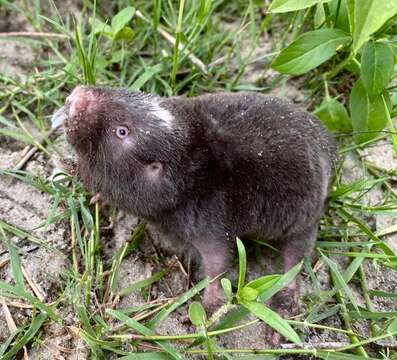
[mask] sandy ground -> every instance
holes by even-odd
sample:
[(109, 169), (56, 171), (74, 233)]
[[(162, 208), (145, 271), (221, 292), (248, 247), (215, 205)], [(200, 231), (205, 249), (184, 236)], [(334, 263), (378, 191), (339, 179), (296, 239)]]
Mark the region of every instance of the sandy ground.
[[(32, 246), (29, 242), (10, 236), (10, 239), (25, 251), (21, 255), (23, 266), (39, 287), (47, 303), (53, 301), (65, 282), (65, 275), (70, 267), (70, 248), (69, 223), (59, 222), (45, 229), (33, 230), (33, 234), (57, 251)], [(52, 202), (51, 198), (28, 185), (6, 177), (0, 177), (0, 218), (9, 223), (27, 230), (33, 229), (46, 220)], [(30, 359), (89, 359), (89, 351), (85, 343), (72, 332), (55, 323), (44, 328), (41, 346), (29, 350)], [(147, 237), (143, 243), (140, 250), (123, 261), (120, 271), (120, 289), (138, 280), (144, 279), (154, 274), (172, 261), (173, 257), (162, 255), (161, 249), (155, 247)], [(28, 65), (35, 59), (34, 47), (16, 41), (0, 40), (0, 70), (23, 81), (31, 70)], [(261, 322), (253, 326), (219, 337), (219, 344), (226, 348), (266, 348), (265, 329)], [(107, 236), (104, 248), (104, 257), (109, 258), (128, 240), (138, 221), (130, 215), (125, 215), (116, 222), (112, 232)], [(176, 266), (172, 272), (153, 286), (150, 293), (151, 299), (173, 297), (185, 291), (188, 280), (182, 270)], [(394, 291), (397, 287), (397, 272), (366, 262), (365, 266), (370, 288), (387, 291)], [(397, 163), (390, 143), (384, 141), (381, 145), (364, 150), (367, 160), (384, 168), (397, 169)], [(0, 137), (0, 168), (9, 168), (15, 165), (24, 149), (17, 144)], [(193, 330), (191, 326), (180, 322), (180, 314), (179, 310), (167, 319), (158, 329), (160, 334), (174, 334), (185, 333)], [(367, 176), (357, 158), (350, 156), (344, 160), (343, 170), (345, 183)], [(38, 152), (28, 164), (26, 170), (49, 176), (55, 164)], [(346, 337), (322, 331), (305, 330), (302, 336), (307, 343), (315, 343), (331, 341), (345, 341)], [(248, 277), (252, 278), (268, 273), (272, 267), (271, 261), (264, 256), (259, 264), (252, 258), (249, 263)], [(272, 91), (275, 94), (287, 97), (296, 102), (303, 101), (302, 91), (290, 82)], [(262, 74), (263, 63), (258, 63), (249, 66), (249, 75), (243, 78), (248, 84), (274, 76), (272, 73)], [(373, 223), (373, 230), (379, 231), (397, 223), (397, 218), (389, 216), (377, 216), (369, 220)], [(120, 303), (119, 307), (127, 307), (147, 302), (139, 292), (125, 297)], [(9, 306), (13, 317), (18, 325), (23, 324), (30, 315), (30, 310)], [(373, 302), (377, 310), (397, 311), (397, 303), (376, 297)], [(368, 204), (377, 204), (380, 200), (383, 192), (375, 188), (368, 193), (365, 198)], [(67, 325), (78, 326), (78, 321), (71, 308), (63, 308)], [(0, 310), (0, 345), (9, 333), (2, 310)], [(7, 264), (0, 268), (0, 281), (13, 282), (9, 264)], [(329, 288), (329, 276), (325, 266), (319, 269), (318, 275), (324, 289)], [(269, 52), (268, 39), (264, 40), (252, 56), (257, 58)], [(302, 296), (309, 294), (312, 290), (306, 274), (302, 274)], [(337, 327), (342, 327), (340, 318), (335, 316), (328, 319), (324, 324)], [(391, 247), (397, 252), (397, 235), (391, 235), (387, 240)], [(1, 13), (0, 31), (4, 31), (10, 24), (5, 20), (6, 14)], [(0, 242), (0, 263), (8, 257), (4, 245)], [(353, 289), (359, 303), (364, 304), (360, 292)], [(367, 324), (360, 324), (358, 330), (367, 332)], [(160, 253), (160, 263), (153, 260)], [(236, 275), (235, 268), (231, 273), (232, 277)], [(69, 351), (59, 351), (62, 347)], [(21, 23), (15, 27), (20, 30)]]

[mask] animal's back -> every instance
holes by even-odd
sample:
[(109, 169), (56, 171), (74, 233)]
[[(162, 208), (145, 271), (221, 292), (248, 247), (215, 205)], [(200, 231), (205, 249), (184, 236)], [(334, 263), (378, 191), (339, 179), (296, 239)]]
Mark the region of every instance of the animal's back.
[(328, 193), (333, 171), (333, 162), (335, 158), (335, 145), (332, 137), (316, 117), (284, 100), (255, 93), (241, 93), (221, 93), (201, 96), (194, 99), (196, 111), (204, 121), (203, 127), (208, 144), (218, 165), (222, 169), (227, 189), (228, 215), (231, 224), (238, 224), (236, 232), (257, 232), (274, 237), (283, 234), (290, 227), (300, 223), (315, 222), (323, 211), (324, 201)]
[[(232, 93), (222, 92), (199, 96), (192, 99), (196, 104), (195, 110), (200, 112), (200, 117), (206, 119), (206, 126), (211, 135), (215, 139), (241, 147), (241, 152), (249, 148), (253, 152), (257, 150), (269, 150), (271, 146), (288, 146), (293, 153), (308, 141), (310, 147), (314, 147), (328, 155), (332, 162), (335, 158), (335, 143), (333, 138), (320, 121), (308, 112), (283, 99), (252, 92), (244, 92)], [(299, 147), (295, 151), (291, 148), (295, 145)]]

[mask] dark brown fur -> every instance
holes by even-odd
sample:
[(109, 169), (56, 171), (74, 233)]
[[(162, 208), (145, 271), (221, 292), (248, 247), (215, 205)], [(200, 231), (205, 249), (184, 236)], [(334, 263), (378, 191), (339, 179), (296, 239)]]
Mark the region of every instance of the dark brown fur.
[[(94, 192), (99, 192), (102, 197), (116, 206), (147, 219), (151, 227), (174, 244), (179, 253), (194, 249), (194, 254), (200, 254), (203, 274), (213, 277), (227, 270), (232, 257), (236, 236), (256, 235), (275, 242), (281, 248), (286, 271), (311, 251), (316, 237), (318, 223), (323, 212), (331, 181), (336, 150), (334, 140), (317, 118), (287, 101), (255, 93), (222, 93), (205, 95), (190, 99), (179, 97), (163, 99), (153, 95), (118, 89), (79, 87), (66, 104), (65, 113), (73, 104), (74, 114), (69, 116), (65, 125), (68, 141), (75, 147), (78, 158), (78, 177)], [(295, 304), (297, 289), (293, 283), (281, 295), (280, 305), (288, 309)], [(208, 308), (212, 308), (219, 303), (218, 281), (206, 290), (204, 301)], [(174, 117), (171, 127), (164, 126), (153, 109), (154, 102)], [(118, 125), (127, 126), (131, 131), (127, 140), (117, 138), (113, 131)]]

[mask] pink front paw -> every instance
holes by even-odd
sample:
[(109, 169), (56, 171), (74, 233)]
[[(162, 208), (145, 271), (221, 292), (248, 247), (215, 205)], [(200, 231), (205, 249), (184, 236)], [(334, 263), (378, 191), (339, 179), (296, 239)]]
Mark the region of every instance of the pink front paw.
[(219, 282), (216, 282), (212, 283), (205, 289), (203, 297), (203, 305), (208, 315), (212, 315), (217, 309), (225, 303), (225, 299), (220, 289)]

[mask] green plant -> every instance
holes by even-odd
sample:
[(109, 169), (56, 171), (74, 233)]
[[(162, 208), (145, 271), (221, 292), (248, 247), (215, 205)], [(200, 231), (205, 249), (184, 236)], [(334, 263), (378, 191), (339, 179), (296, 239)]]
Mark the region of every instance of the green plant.
[[(394, 112), (395, 104), (390, 102), (390, 92), (395, 89), (389, 86), (394, 74), (394, 67), (396, 60), (393, 38), (397, 33), (393, 21), (397, 13), (397, 1), (369, 0), (315, 0), (309, 1), (287, 0), (274, 0), (269, 8), (272, 13), (297, 12), (313, 13), (312, 23), (307, 25), (314, 30), (302, 33), (276, 57), (272, 65), (275, 70), (285, 74), (298, 75), (307, 73), (328, 61), (319, 71), (326, 69), (323, 78), (325, 85), (325, 99), (315, 112), (332, 131), (349, 132), (353, 129), (353, 135), (356, 143), (363, 143), (376, 137), (388, 125), (393, 138), (396, 136), (390, 117)], [(350, 92), (350, 119), (343, 104), (338, 101), (339, 96), (331, 97), (328, 89), (329, 83), (343, 70), (349, 72), (356, 81)], [(314, 73), (310, 76), (319, 76)]]

